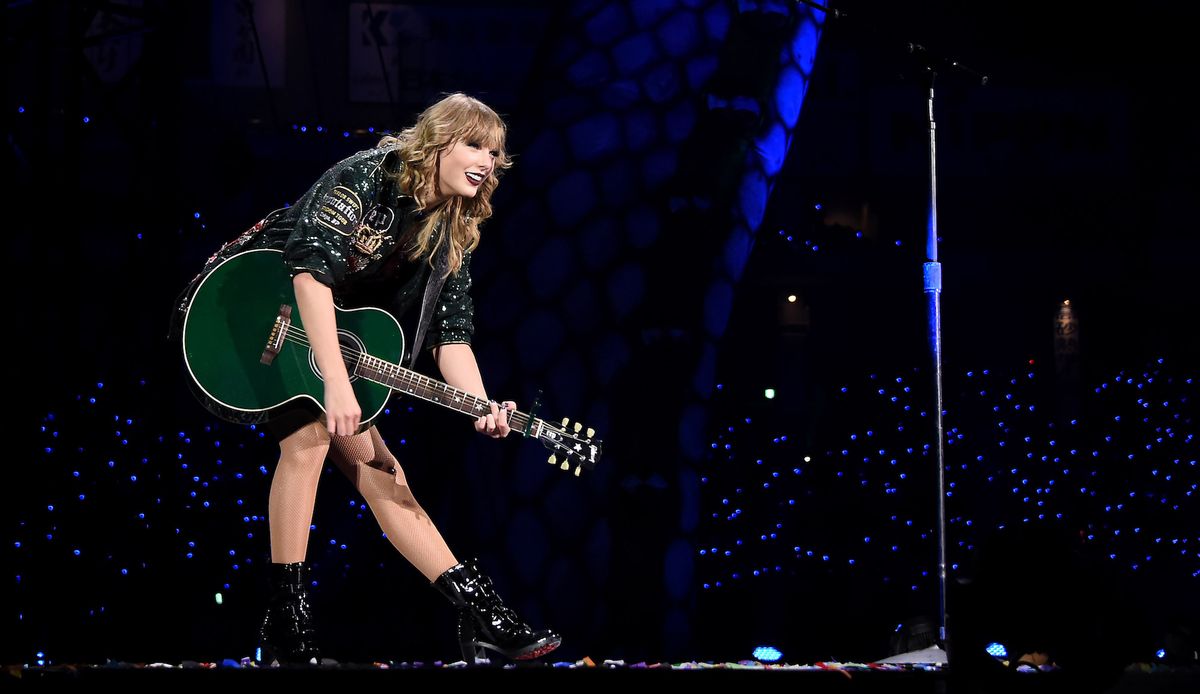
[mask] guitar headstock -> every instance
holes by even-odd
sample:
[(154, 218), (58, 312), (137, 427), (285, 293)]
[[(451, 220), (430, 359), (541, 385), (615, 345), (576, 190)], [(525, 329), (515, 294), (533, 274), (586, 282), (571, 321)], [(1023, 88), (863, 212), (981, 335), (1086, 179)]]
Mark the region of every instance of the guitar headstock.
[(568, 418), (564, 418), (560, 424), (545, 421), (538, 437), (552, 453), (548, 459), (548, 463), (559, 466), (564, 472), (574, 468), (574, 476), (579, 476), (584, 469), (593, 470), (598, 463), (602, 453), (602, 442), (595, 438), (595, 429), (586, 428), (579, 422), (572, 424)]

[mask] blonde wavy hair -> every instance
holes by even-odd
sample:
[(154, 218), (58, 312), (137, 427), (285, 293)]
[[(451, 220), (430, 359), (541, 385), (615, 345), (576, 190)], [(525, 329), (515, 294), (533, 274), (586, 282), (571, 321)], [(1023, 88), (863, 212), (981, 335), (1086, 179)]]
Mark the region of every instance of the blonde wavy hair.
[[(427, 257), (432, 267), (436, 251), (444, 240), (449, 239), (449, 273), (458, 272), (464, 254), (479, 245), (479, 225), (492, 215), (491, 197), (498, 185), (498, 175), (512, 164), (505, 150), (506, 126), (497, 113), (481, 101), (461, 93), (453, 93), (427, 108), (412, 126), (395, 135), (384, 136), (376, 146), (393, 148), (403, 164), (390, 174), (398, 190), (414, 197), (418, 210), (425, 210), (438, 195), (439, 156), (458, 141), (475, 142), (498, 153), (493, 171), (482, 183), (473, 199), (454, 195), (431, 210), (422, 223), (405, 241), (409, 260)], [(449, 233), (438, 233), (444, 227)]]

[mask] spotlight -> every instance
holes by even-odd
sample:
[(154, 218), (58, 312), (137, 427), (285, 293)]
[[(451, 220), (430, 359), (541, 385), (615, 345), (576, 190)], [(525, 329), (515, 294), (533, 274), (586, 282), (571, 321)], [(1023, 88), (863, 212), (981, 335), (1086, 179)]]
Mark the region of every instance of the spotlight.
[(782, 657), (782, 653), (776, 648), (769, 646), (759, 646), (754, 649), (753, 656), (756, 660), (767, 662), (776, 662)]

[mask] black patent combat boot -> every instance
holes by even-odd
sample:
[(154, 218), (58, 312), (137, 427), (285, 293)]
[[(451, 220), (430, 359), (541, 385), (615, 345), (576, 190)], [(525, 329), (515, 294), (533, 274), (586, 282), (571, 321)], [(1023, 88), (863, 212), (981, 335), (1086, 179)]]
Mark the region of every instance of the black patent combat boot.
[(561, 637), (551, 629), (533, 630), (505, 605), (495, 592), (490, 578), (478, 570), (476, 561), (472, 559), (448, 569), (432, 585), (447, 598), (458, 611), (458, 637), (464, 661), (472, 664), (488, 659), (486, 650), (494, 651), (512, 660), (524, 661), (538, 658), (551, 652), (561, 644)]
[(309, 664), (320, 664), (320, 654), (317, 646), (313, 613), (308, 593), (310, 582), (308, 566), (303, 562), (286, 564), (274, 563), (270, 565), (272, 593), (260, 632), (260, 643), (256, 659), (262, 665)]

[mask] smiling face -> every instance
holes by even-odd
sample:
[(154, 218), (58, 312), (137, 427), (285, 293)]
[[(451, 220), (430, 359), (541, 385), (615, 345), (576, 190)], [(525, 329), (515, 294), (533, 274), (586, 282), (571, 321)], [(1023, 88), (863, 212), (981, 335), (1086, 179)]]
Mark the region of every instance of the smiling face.
[(405, 163), (401, 190), (419, 199), (423, 210), (450, 204), (457, 210), (455, 214), (482, 221), (491, 215), (490, 199), (498, 184), (498, 175), (512, 165), (505, 151), (506, 127), (502, 119), (486, 104), (459, 92), (448, 96), (426, 109), (411, 128), (406, 129), (396, 140)]
[(439, 154), (438, 173), (438, 202), (455, 195), (470, 198), (476, 197), (481, 185), (494, 173), (498, 150), (488, 147), (476, 138), (455, 141), (449, 148)]

